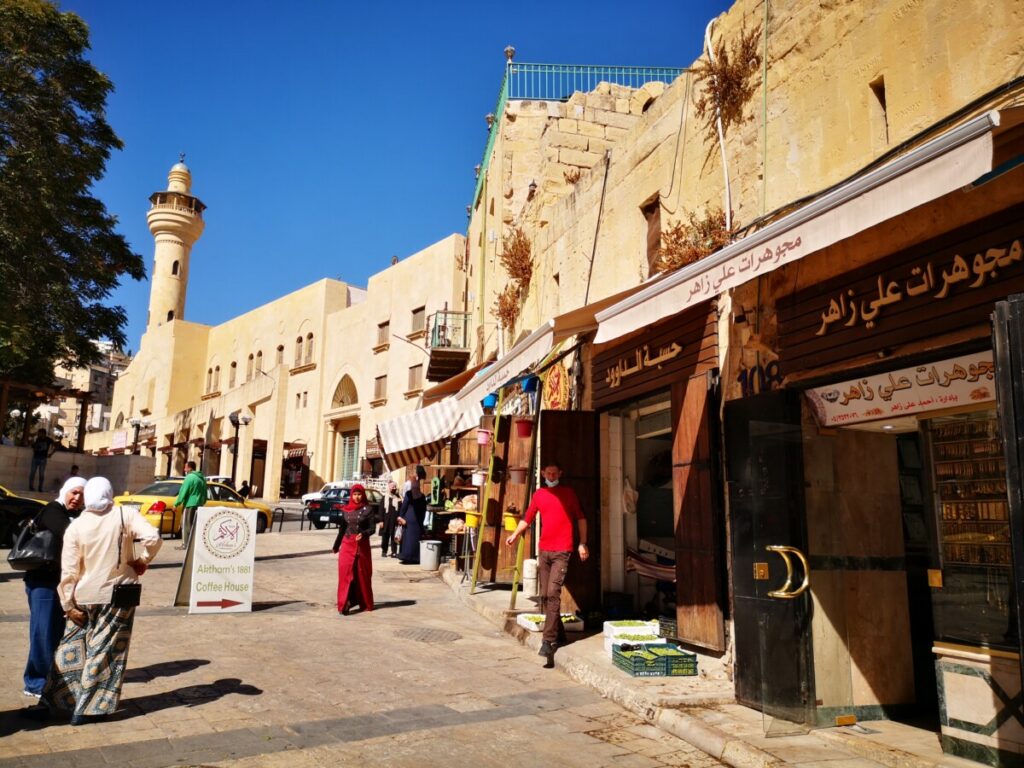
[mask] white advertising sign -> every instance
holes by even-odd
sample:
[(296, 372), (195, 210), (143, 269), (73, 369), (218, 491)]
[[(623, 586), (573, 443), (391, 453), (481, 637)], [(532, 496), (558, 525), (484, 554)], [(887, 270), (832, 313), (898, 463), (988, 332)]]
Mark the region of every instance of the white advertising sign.
[(125, 431), (114, 431), (111, 436), (111, 450), (120, 450), (126, 448), (128, 444), (128, 433)]
[(256, 509), (205, 506), (197, 509), (197, 517), (192, 536), (194, 544), (189, 602), (189, 613), (251, 612), (254, 566), (256, 523)]
[(837, 426), (991, 401), (995, 398), (993, 353), (984, 351), (940, 362), (807, 390), (806, 395), (817, 420), (823, 426)]

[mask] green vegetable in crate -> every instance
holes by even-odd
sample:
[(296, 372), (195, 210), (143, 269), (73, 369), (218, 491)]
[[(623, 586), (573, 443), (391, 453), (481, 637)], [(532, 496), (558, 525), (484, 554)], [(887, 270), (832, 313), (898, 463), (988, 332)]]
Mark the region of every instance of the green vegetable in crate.
[(650, 622), (639, 620), (616, 620), (608, 623), (614, 627), (631, 627), (648, 626)]
[(652, 642), (661, 639), (658, 636), (649, 634), (620, 634), (615, 639), (620, 641), (637, 642)]

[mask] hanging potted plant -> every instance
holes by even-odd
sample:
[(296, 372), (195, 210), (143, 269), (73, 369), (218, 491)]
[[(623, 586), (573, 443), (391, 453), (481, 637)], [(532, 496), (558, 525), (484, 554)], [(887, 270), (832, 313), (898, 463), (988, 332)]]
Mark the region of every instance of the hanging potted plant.
[(508, 471), (509, 480), (513, 483), (518, 484), (525, 484), (528, 471), (527, 467), (511, 467)]
[(519, 438), (529, 438), (533, 432), (534, 421), (533, 416), (529, 415), (516, 416), (515, 421), (516, 431)]

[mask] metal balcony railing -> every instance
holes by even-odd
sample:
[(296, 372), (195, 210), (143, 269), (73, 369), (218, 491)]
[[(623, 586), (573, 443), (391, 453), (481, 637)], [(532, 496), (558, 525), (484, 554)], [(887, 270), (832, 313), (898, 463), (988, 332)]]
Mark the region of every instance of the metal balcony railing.
[(469, 333), (470, 317), (469, 313), (449, 311), (445, 310), (436, 312), (428, 318), (428, 339), (427, 346), (431, 349), (469, 349)]
[(593, 90), (602, 82), (634, 88), (639, 88), (649, 82), (661, 82), (669, 84), (687, 70), (681, 67), (661, 67), (522, 63), (511, 61), (507, 62), (494, 113), (495, 117), (490, 129), (473, 196), (474, 206), (479, 199), (506, 102), (510, 100), (533, 100), (566, 101), (575, 91), (588, 92)]

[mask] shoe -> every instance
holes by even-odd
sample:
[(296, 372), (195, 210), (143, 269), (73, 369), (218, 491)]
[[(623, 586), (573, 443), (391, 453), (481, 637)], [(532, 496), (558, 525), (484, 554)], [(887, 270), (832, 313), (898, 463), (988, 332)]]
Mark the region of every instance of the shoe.
[(538, 655), (549, 658), (553, 657), (557, 646), (545, 640), (541, 644)]
[(23, 690), (23, 695), (33, 697), (36, 699), (40, 699), (42, 693), (33, 692), (27, 689)]
[(339, 612), (345, 616), (349, 615), (351, 609), (351, 605), (347, 600), (342, 608)]

